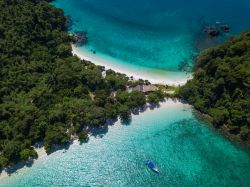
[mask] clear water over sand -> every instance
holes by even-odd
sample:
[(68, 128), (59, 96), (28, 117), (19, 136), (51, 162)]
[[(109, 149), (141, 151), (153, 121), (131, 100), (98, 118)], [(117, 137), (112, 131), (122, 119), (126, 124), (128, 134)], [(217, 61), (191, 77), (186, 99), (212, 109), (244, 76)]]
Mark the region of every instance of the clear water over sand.
[[(197, 119), (194, 115), (192, 109), (188, 106), (170, 101), (158, 109), (151, 111), (147, 111), (139, 115), (133, 116), (131, 124), (122, 124), (119, 122), (109, 128), (108, 132), (102, 135), (95, 137), (91, 137), (89, 143), (81, 145), (76, 144), (72, 145), (66, 153), (59, 151), (52, 154), (47, 157), (44, 157), (30, 168), (20, 172), (0, 182), (0, 186), (94, 186), (167, 186), (171, 187), (196, 186), (241, 186), (246, 187), (250, 185), (250, 157), (248, 152), (235, 145), (216, 132), (207, 125)], [(159, 175), (153, 173), (145, 166), (145, 159), (151, 159), (158, 167), (160, 171)]]
[[(118, 64), (123, 63), (128, 66), (132, 65), (136, 65), (138, 70), (144, 67), (169, 71), (178, 71), (179, 64), (185, 61), (192, 64), (192, 58), (201, 49), (219, 42), (230, 36), (250, 27), (249, 15), (250, 5), (250, 0), (244, 0), (237, 1), (233, 0), (206, 0), (202, 1), (198, 0), (193, 0), (189, 1), (183, 0), (128, 0), (124, 1), (120, 0), (58, 0), (53, 4), (64, 10), (66, 15), (71, 16), (72, 22), (71, 31), (88, 31), (89, 45), (85, 48), (91, 53), (92, 49), (98, 53), (106, 55), (119, 60)], [(203, 32), (204, 25), (215, 24), (216, 20), (226, 22), (232, 27), (231, 33), (223, 36), (215, 40), (208, 39)]]
[[(89, 143), (81, 145), (73, 144), (66, 153), (59, 151), (41, 159), (30, 168), (22, 170), (10, 177), (1, 181), (0, 186), (98, 186), (167, 186), (171, 187), (196, 186), (250, 186), (250, 156), (249, 152), (232, 143), (209, 127), (203, 122), (196, 118), (190, 106), (170, 102), (163, 107), (133, 117), (130, 125), (125, 125), (118, 122), (107, 131), (103, 136), (91, 137)], [(227, 21), (232, 27), (232, 35), (250, 27), (249, 14), (250, 0), (222, 0), (218, 1), (212, 0), (189, 0), (128, 0), (124, 1), (118, 0), (57, 0), (54, 4), (64, 10), (66, 15), (70, 16), (73, 22), (72, 31), (87, 31), (89, 36), (90, 44), (82, 49), (86, 51), (96, 50), (97, 54), (102, 54), (117, 59), (117, 63), (123, 63), (122, 67), (132, 67), (138, 71), (145, 68), (156, 70), (176, 72), (181, 61), (185, 60), (189, 62), (199, 49), (224, 40), (228, 35), (221, 38), (217, 41), (212, 41), (205, 38), (201, 30), (201, 26), (204, 22)], [(161, 173), (157, 176), (145, 167), (145, 159), (151, 159), (158, 167)]]

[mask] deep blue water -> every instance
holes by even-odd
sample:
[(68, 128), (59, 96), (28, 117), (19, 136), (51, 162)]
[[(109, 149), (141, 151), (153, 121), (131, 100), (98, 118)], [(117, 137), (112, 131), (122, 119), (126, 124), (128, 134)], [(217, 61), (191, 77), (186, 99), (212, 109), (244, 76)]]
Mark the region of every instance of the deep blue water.
[[(71, 31), (87, 31), (90, 42), (86, 49), (95, 50), (100, 53), (122, 60), (125, 63), (155, 69), (159, 69), (177, 71), (180, 63), (184, 61), (192, 62), (192, 58), (199, 50), (218, 43), (231, 36), (243, 30), (250, 28), (250, 21), (249, 17), (250, 5), (250, 0), (188, 0), (124, 0), (57, 0), (54, 4), (64, 10), (66, 15), (71, 16), (73, 23)], [(203, 33), (204, 25), (213, 24), (217, 21), (227, 22), (232, 28), (232, 32), (217, 39), (210, 39)]]
[[(67, 152), (59, 151), (41, 159), (30, 168), (24, 170), (1, 182), (0, 186), (8, 187), (17, 186), (134, 186), (167, 186), (171, 187), (196, 186), (226, 186), (250, 187), (250, 159), (249, 152), (238, 146), (210, 128), (203, 122), (198, 120), (189, 106), (177, 106), (165, 107), (134, 116), (130, 125), (124, 125), (119, 122), (110, 128), (107, 133), (100, 137), (91, 137), (89, 143), (81, 145), (76, 144), (71, 146)], [(139, 67), (176, 71), (180, 62), (184, 60), (191, 61), (192, 57), (201, 49), (220, 42), (234, 34), (246, 29), (250, 28), (250, 21), (249, 16), (250, 0), (202, 0), (124, 0), (58, 0), (52, 4), (62, 8), (73, 20), (72, 31), (87, 31), (90, 42), (83, 50), (95, 50), (99, 53), (113, 57), (128, 65), (132, 64)], [(215, 40), (208, 39), (202, 32), (202, 26), (206, 23), (212, 23), (216, 21), (224, 21), (231, 25), (232, 32)], [(146, 168), (144, 161), (149, 158), (153, 160), (160, 170), (160, 175), (155, 175)]]
[[(64, 151), (58, 151), (52, 154), (47, 157), (43, 157), (31, 167), (12, 176), (8, 180), (1, 181), (0, 186), (8, 187), (61, 186), (99, 186), (116, 187), (120, 186), (139, 187), (155, 186), (164, 187), (207, 187), (229, 187), (250, 187), (250, 153), (229, 141), (209, 127), (209, 126), (195, 117), (190, 107), (185, 105), (172, 104), (172, 106), (166, 106), (134, 116), (130, 125), (125, 125), (118, 122), (109, 128), (108, 132), (102, 136), (92, 137), (88, 143), (81, 145), (73, 144), (65, 154)], [(145, 164), (146, 159), (150, 159), (159, 167), (160, 174), (157, 175), (148, 169)]]

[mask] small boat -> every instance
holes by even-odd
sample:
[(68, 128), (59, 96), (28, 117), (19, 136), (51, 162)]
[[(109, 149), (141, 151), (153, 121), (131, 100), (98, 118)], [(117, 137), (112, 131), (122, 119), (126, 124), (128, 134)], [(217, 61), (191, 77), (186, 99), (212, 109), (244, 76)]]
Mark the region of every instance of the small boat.
[(147, 159), (146, 164), (148, 167), (149, 168), (153, 171), (158, 174), (159, 172), (158, 168), (156, 167), (152, 161), (148, 160)]

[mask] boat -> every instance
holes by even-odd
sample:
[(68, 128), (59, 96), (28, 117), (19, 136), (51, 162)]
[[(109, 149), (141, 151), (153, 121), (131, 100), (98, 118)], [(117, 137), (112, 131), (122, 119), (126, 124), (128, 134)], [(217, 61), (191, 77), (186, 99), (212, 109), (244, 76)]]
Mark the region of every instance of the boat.
[(159, 172), (158, 168), (156, 167), (152, 161), (148, 160), (147, 159), (146, 164), (148, 167), (150, 169), (156, 173), (158, 174)]

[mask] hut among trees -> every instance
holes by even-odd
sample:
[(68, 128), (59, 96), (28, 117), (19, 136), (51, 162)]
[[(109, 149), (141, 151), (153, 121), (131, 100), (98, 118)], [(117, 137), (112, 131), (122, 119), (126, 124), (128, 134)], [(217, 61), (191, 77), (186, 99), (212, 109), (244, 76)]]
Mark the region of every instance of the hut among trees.
[(138, 85), (134, 87), (133, 86), (132, 91), (139, 91), (144, 93), (148, 93), (153, 92), (157, 90), (157, 87), (153, 85)]

